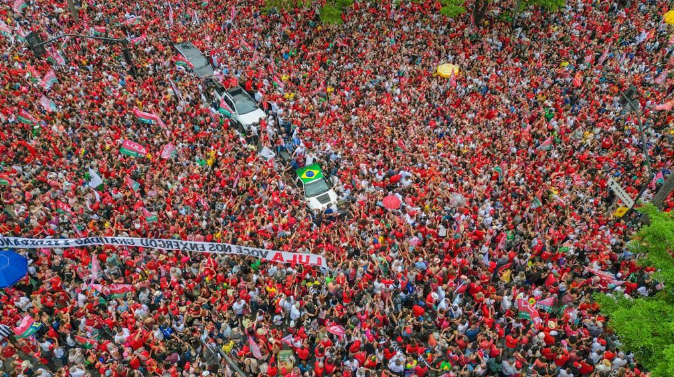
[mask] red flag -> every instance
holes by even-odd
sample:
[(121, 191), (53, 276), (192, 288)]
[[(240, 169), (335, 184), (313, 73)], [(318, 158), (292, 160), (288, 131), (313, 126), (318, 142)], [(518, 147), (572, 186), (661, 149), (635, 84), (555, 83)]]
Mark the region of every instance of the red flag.
[(327, 326), (327, 331), (335, 335), (337, 335), (340, 339), (341, 340), (345, 335), (346, 334), (345, 329), (343, 326), (337, 325)]
[(71, 207), (67, 204), (59, 200), (57, 200), (56, 205), (57, 211), (60, 213), (64, 214), (73, 215)]
[(573, 85), (576, 87), (580, 87), (582, 84), (582, 76), (581, 72), (577, 72), (573, 80)]
[(531, 305), (527, 300), (521, 299), (517, 299), (517, 305), (519, 313), (517, 317), (530, 320), (532, 323), (537, 324), (541, 322), (540, 316), (537, 310), (531, 306)]

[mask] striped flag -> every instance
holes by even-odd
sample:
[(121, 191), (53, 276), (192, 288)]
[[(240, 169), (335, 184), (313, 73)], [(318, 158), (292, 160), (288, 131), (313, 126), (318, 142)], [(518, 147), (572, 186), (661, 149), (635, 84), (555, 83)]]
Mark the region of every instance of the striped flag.
[(71, 207), (67, 204), (59, 200), (57, 200), (56, 204), (57, 212), (63, 214), (71, 215), (72, 217), (73, 213)]
[(46, 111), (53, 112), (57, 111), (57, 108), (54, 102), (50, 99), (44, 95), (42, 95), (40, 99), (40, 104)]
[(552, 136), (550, 136), (537, 148), (540, 150), (547, 151), (551, 149), (553, 144), (553, 140)]
[(139, 144), (129, 140), (125, 139), (122, 144), (120, 151), (120, 153), (134, 157), (139, 157), (146, 156), (148, 153), (145, 147)]
[(135, 26), (140, 24), (141, 22), (141, 17), (139, 16), (132, 16), (123, 22), (125, 26)]
[(186, 59), (186, 58), (181, 55), (178, 55), (175, 59), (176, 65), (182, 67), (190, 68), (190, 69), (194, 68), (193, 64)]
[(136, 46), (141, 44), (145, 42), (147, 37), (147, 33), (143, 33), (142, 35), (135, 38), (130, 39), (130, 42)]
[(254, 357), (258, 359), (262, 357), (262, 355), (259, 347), (257, 344), (249, 334), (248, 338), (248, 342), (250, 347), (250, 349)]
[(664, 176), (661, 170), (655, 176), (649, 185), (651, 189), (655, 189), (657, 184), (660, 183), (664, 183)]
[(91, 287), (102, 294), (114, 299), (124, 297), (126, 293), (134, 291), (134, 286), (130, 284), (112, 284), (104, 286), (97, 284), (91, 284)]
[(253, 49), (246, 41), (242, 40), (241, 41), (241, 46), (245, 51), (249, 52), (253, 51)]
[(60, 51), (50, 46), (49, 51), (49, 56), (48, 61), (52, 63), (56, 64), (60, 66), (65, 64), (66, 62)]
[(549, 313), (551, 312), (555, 302), (555, 298), (556, 297), (552, 296), (548, 298), (537, 302), (536, 301), (535, 308), (545, 311)]
[(137, 119), (142, 123), (149, 124), (157, 124), (162, 125), (163, 123), (160, 118), (156, 114), (152, 113), (144, 112), (136, 108), (135, 110), (134, 108), (134, 114)]
[(161, 152), (161, 158), (166, 159), (168, 159), (176, 155), (176, 148), (173, 143), (169, 143), (164, 146)]
[(232, 116), (233, 112), (233, 110), (229, 107), (224, 99), (225, 98), (221, 99), (218, 110), (218, 112), (228, 118)]
[(279, 77), (275, 75), (273, 78), (273, 85), (281, 89), (282, 91), (284, 88), (284, 84), (280, 78), (279, 80)]
[(94, 36), (104, 36), (106, 33), (107, 32), (105, 27), (103, 26), (96, 26), (91, 28), (91, 31)]
[(0, 186), (14, 186), (15, 183), (14, 180), (9, 177), (5, 175), (0, 175)]
[(26, 5), (25, 0), (15, 0), (12, 8), (16, 13), (22, 13), (23, 9), (24, 9), (27, 7), (27, 3)]
[(22, 109), (19, 113), (18, 116), (17, 120), (22, 123), (34, 126), (35, 125), (37, 125), (38, 121), (30, 114), (26, 111)]
[(140, 188), (140, 184), (136, 181), (131, 178), (132, 177), (127, 176), (125, 179), (127, 186), (132, 189), (137, 194)]
[(517, 299), (518, 315), (519, 318), (526, 319), (530, 321), (535, 324), (542, 322), (542, 321), (538, 312), (528, 301), (520, 298), (521, 299)]
[(98, 341), (94, 339), (87, 338), (76, 335), (74, 337), (75, 341), (79, 343), (83, 348), (88, 349), (94, 349), (98, 347)]
[(48, 91), (58, 80), (53, 70), (50, 70), (42, 79), (42, 80), (41, 84), (44, 89)]
[(150, 223), (158, 221), (158, 216), (148, 211), (147, 209), (143, 208), (143, 215), (147, 223)]
[(0, 21), (0, 34), (11, 40), (13, 40), (12, 31), (10, 27), (4, 22), (1, 19)]

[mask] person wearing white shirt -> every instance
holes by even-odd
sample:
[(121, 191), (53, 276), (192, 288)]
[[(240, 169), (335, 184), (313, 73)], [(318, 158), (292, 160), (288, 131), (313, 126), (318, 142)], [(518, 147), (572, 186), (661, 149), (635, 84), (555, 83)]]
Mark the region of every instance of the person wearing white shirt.
[(116, 344), (121, 344), (125, 343), (130, 334), (130, 332), (128, 328), (125, 327), (118, 330), (117, 334), (115, 334), (114, 339), (114, 340)]
[(245, 300), (241, 299), (239, 302), (235, 302), (232, 306), (232, 308), (234, 312), (237, 316), (242, 316), (243, 314), (243, 310), (245, 306)]
[(404, 370), (404, 360), (400, 355), (396, 355), (390, 360), (388, 364), (388, 368), (395, 374), (400, 376)]
[(290, 318), (292, 321), (296, 321), (299, 319), (301, 315), (301, 311), (299, 309), (299, 303), (295, 303), (295, 304), (291, 306), (290, 313)]

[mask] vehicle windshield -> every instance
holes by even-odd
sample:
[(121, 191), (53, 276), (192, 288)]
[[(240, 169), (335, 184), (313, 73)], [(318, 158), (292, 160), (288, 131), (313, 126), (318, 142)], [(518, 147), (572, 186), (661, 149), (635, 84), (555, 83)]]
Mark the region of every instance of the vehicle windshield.
[(237, 113), (241, 115), (249, 113), (257, 110), (257, 105), (252, 101), (244, 96), (235, 96), (233, 97), (235, 104)]
[(308, 183), (304, 185), (305, 193), (305, 197), (314, 197), (327, 192), (330, 188), (325, 179), (320, 179), (315, 181)]

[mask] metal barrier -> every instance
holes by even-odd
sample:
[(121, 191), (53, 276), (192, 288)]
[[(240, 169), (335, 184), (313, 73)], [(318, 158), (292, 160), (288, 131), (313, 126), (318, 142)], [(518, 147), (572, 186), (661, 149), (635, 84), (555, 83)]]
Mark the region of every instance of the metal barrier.
[[(236, 373), (241, 377), (248, 377), (248, 375), (241, 370), (236, 362), (230, 358), (230, 356), (221, 349), (212, 347), (205, 343), (202, 339), (202, 344), (209, 350), (211, 354), (218, 354), (228, 363), (232, 370)], [(222, 362), (219, 359), (218, 362)], [(206, 355), (203, 356), (207, 357)]]

